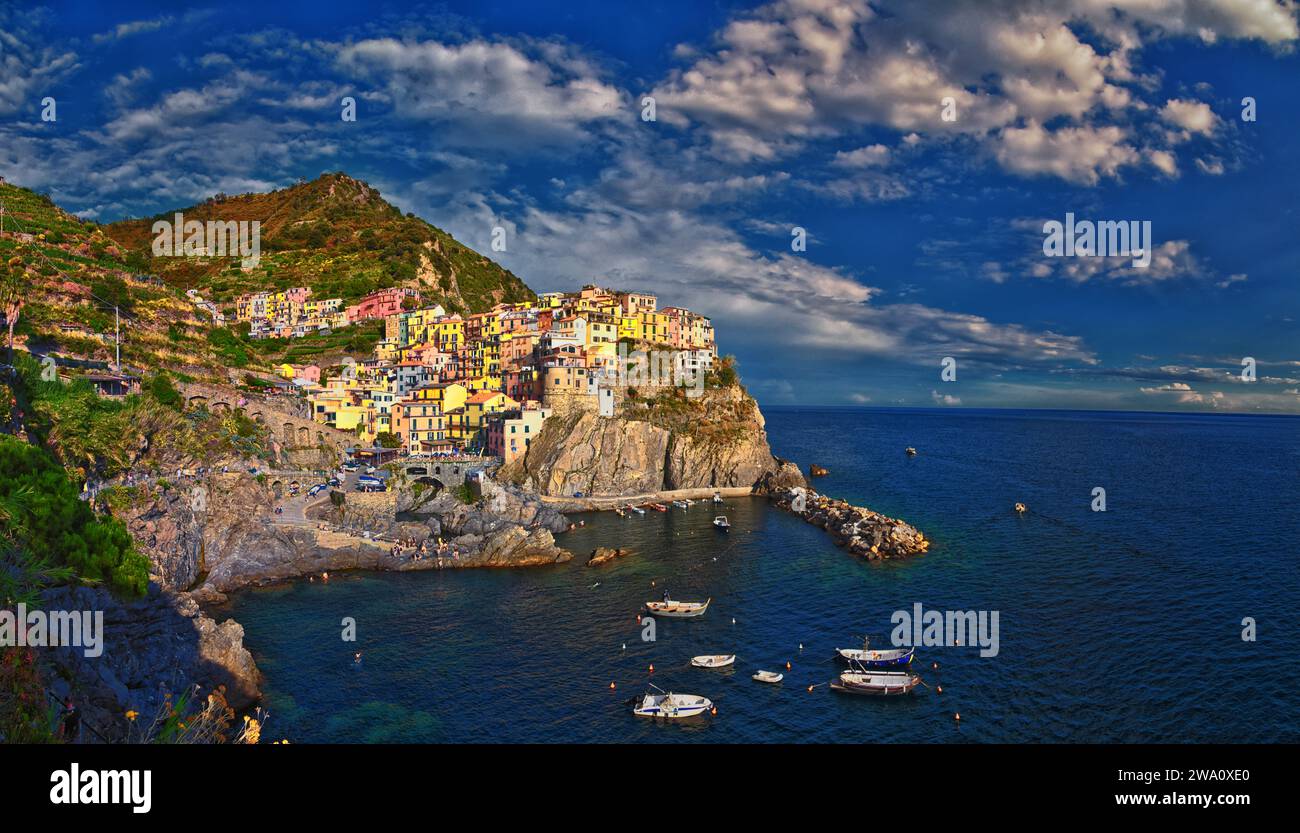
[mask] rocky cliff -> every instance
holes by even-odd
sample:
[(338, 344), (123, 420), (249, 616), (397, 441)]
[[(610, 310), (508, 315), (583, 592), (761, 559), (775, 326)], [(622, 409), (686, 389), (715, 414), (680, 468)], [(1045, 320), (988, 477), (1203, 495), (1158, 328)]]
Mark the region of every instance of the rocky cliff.
[(124, 713), (129, 709), (147, 717), (156, 714), (168, 694), (175, 700), (197, 685), (200, 698), (222, 685), (231, 706), (240, 710), (259, 699), (260, 675), (249, 652), (243, 647), (243, 628), (231, 619), (219, 624), (204, 614), (190, 594), (159, 590), (156, 585), (144, 599), (124, 603), (98, 587), (60, 587), (45, 592), (41, 604), (46, 610), (102, 611), (104, 630), (101, 656), (86, 658), (83, 648), (55, 647), (41, 652), (53, 695), (61, 704), (71, 698), (89, 730), (83, 741), (122, 741), (128, 726)]
[(753, 487), (769, 474), (782, 470), (784, 463), (771, 454), (761, 411), (739, 384), (705, 390), (696, 400), (672, 388), (647, 399), (628, 396), (615, 417), (601, 417), (589, 410), (575, 409), (549, 418), (524, 455), (502, 469), (500, 477), (547, 496), (639, 495), (666, 490), (696, 488)]

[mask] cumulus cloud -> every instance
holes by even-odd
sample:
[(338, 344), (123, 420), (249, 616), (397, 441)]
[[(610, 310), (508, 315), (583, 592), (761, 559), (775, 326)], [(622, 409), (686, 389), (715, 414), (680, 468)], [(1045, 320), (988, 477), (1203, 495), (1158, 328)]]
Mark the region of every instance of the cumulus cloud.
[(556, 44), (524, 41), (516, 43), (483, 40), (455, 43), (374, 38), (339, 47), (336, 60), (339, 68), (377, 86), (398, 115), (442, 125), (450, 132), (443, 137), (464, 144), (515, 145), (543, 142), (552, 144), (582, 140), (594, 122), (631, 118), (623, 93), (601, 79), (592, 65), (571, 50)]
[[(1050, 175), (1083, 185), (1093, 184), (1142, 159), (1124, 127), (1111, 121), (1137, 118), (1151, 106), (1141, 96), (1159, 80), (1142, 75), (1136, 64), (1146, 43), (1164, 38), (1193, 36), (1208, 42), (1231, 38), (1254, 39), (1281, 46), (1298, 38), (1294, 5), (1262, 0), (1220, 3), (1203, 0), (1042, 0), (1030, 4), (976, 0), (778, 0), (736, 18), (718, 33), (710, 49), (680, 48), (690, 64), (673, 72), (655, 90), (665, 120), (682, 127), (701, 126), (718, 156), (736, 161), (771, 160), (796, 151), (815, 140), (852, 135), (864, 127), (883, 127), (909, 135), (968, 136), (987, 146), (1003, 168), (1027, 176)], [(1177, 129), (1173, 141), (1195, 134), (1212, 135), (1217, 120), (1205, 103), (1169, 98), (1159, 110), (1160, 118)], [(1146, 159), (1167, 177), (1176, 169), (1168, 150)], [(835, 163), (873, 159), (873, 155), (841, 150)], [(1102, 37), (1081, 39), (1080, 30), (1091, 30)], [(945, 120), (943, 102), (955, 117)]]

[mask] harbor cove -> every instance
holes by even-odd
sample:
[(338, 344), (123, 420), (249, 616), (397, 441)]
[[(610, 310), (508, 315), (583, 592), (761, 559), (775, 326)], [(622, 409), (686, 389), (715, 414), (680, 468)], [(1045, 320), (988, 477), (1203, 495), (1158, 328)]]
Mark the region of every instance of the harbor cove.
[[(262, 676), (262, 703), (278, 733), (298, 742), (1272, 742), (1300, 741), (1287, 701), (1289, 684), (1277, 665), (1283, 635), (1264, 627), (1255, 641), (1243, 639), (1243, 621), (1284, 622), (1299, 589), (1292, 548), (1300, 523), (1294, 488), (1300, 441), (1295, 417), (1044, 411), (765, 407), (768, 438), (777, 457), (828, 469), (810, 488), (916, 525), (931, 546), (907, 558), (867, 560), (766, 497), (728, 495), (717, 509), (708, 500), (663, 512), (570, 514), (577, 528), (555, 534), (555, 542), (576, 557), (554, 566), (406, 572), (355, 571), (237, 590), (212, 614), (237, 620)], [(906, 697), (849, 698), (830, 691), (836, 648), (891, 648), (892, 616), (924, 611), (997, 611), (999, 651), (982, 657), (979, 643), (918, 647), (910, 669), (925, 683)], [(628, 702), (658, 689), (704, 695), (717, 714), (669, 723), (635, 718)], [(640, 613), (667, 591), (676, 600), (712, 600), (705, 615), (687, 619), (656, 618), (650, 642)], [(726, 668), (692, 668), (692, 656), (735, 655)], [(587, 567), (588, 554), (601, 547), (625, 551), (608, 563)], [(1091, 511), (1091, 489), (1101, 483), (1108, 492), (1107, 512)], [(750, 678), (760, 668), (781, 672), (783, 681), (767, 686)], [(356, 621), (356, 642), (341, 639), (344, 619)], [(728, 533), (711, 524), (723, 512), (732, 524)]]

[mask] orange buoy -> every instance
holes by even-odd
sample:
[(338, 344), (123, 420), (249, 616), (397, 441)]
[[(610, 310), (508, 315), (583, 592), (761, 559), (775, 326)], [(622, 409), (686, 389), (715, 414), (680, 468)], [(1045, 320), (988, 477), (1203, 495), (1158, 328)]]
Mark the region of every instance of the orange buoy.
[(938, 667), (938, 663), (937, 662), (933, 662), (932, 664), (932, 668), (935, 669), (939, 668)]
[(955, 713), (954, 718), (955, 716), (955, 720), (959, 722), (961, 718), (959, 713)]
[(716, 706), (714, 706), (711, 711), (712, 716), (716, 716), (717, 714), (717, 710)]
[(809, 685), (807, 690), (811, 693), (814, 689), (814, 687), (813, 685)]
[(787, 670), (790, 670), (792, 666), (791, 665), (790, 661), (787, 661), (786, 666), (785, 666)]
[(641, 615), (639, 613), (636, 618), (637, 623), (640, 624), (642, 619)]
[(649, 669), (649, 673), (654, 673), (654, 665), (650, 663)]
[(610, 690), (615, 690), (616, 686), (615, 682), (611, 681), (609, 685)]
[(936, 689), (937, 693), (942, 694), (943, 689), (941, 685), (938, 685)]

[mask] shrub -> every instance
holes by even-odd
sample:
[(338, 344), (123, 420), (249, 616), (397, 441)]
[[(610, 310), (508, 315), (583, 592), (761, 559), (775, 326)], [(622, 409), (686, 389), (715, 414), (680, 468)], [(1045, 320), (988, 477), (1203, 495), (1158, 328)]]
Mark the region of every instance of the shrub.
[(79, 500), (77, 488), (47, 452), (8, 436), (0, 436), (0, 506), (4, 507), (0, 530), (12, 548), (6, 560), (15, 559), (21, 566), (25, 563), (65, 565), (83, 580), (105, 584), (121, 595), (136, 596), (143, 594), (148, 580), (148, 560), (136, 550), (124, 526), (116, 520), (97, 517), (87, 502)]

